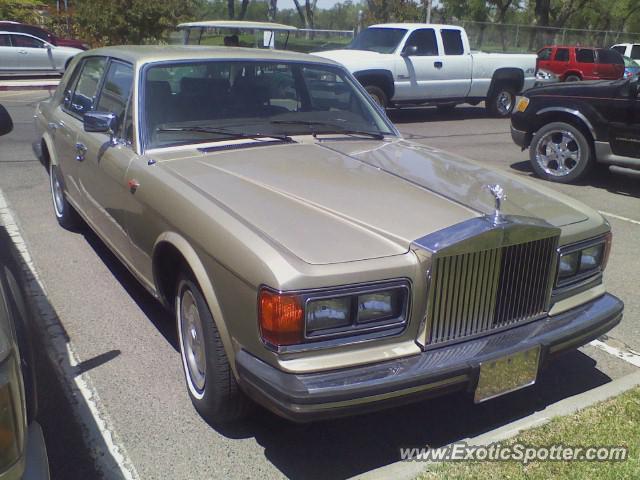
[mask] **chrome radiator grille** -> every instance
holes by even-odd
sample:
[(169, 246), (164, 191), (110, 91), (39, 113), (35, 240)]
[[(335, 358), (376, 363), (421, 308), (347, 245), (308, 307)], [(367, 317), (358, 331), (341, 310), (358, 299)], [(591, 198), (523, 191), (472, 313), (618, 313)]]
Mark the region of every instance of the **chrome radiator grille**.
[(475, 335), (495, 329), (531, 320), (543, 314), (547, 306), (557, 241), (556, 236), (535, 241), (492, 249), (435, 258), (432, 272), (428, 318), (430, 326), (427, 335), (428, 344), (437, 344)]

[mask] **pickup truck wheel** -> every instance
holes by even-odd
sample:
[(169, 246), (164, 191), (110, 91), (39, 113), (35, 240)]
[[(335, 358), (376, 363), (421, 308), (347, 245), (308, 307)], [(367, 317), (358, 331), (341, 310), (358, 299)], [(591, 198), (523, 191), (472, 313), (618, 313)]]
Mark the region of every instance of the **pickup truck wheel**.
[(530, 159), (533, 169), (541, 178), (560, 183), (570, 183), (584, 176), (593, 165), (590, 145), (584, 134), (577, 128), (569, 124), (561, 122), (554, 122), (543, 127), (534, 135), (530, 148)]
[(507, 85), (501, 86), (495, 87), (486, 100), (486, 107), (488, 111), (492, 116), (504, 118), (510, 116), (515, 106), (516, 93), (513, 87)]
[(81, 220), (78, 214), (66, 198), (63, 187), (60, 169), (55, 165), (51, 165), (49, 170), (50, 186), (55, 216), (60, 226), (66, 229), (71, 230), (77, 229), (81, 225)]
[(387, 96), (383, 90), (379, 87), (374, 85), (366, 85), (365, 89), (377, 104), (383, 108), (387, 108), (388, 104), (388, 100)]
[(247, 415), (251, 405), (249, 400), (241, 391), (233, 374), (221, 340), (220, 335), (200, 288), (188, 275), (182, 275), (179, 281), (175, 301), (175, 308), (181, 356), (189, 394), (192, 402), (199, 414), (208, 422), (212, 424), (226, 423), (238, 420)]

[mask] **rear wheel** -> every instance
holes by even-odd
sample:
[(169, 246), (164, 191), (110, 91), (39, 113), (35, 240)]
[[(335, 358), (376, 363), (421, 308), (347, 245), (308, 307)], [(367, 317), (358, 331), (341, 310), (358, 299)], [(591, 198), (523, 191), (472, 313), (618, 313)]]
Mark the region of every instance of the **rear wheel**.
[(491, 92), (486, 100), (486, 109), (492, 116), (504, 118), (510, 116), (515, 106), (516, 94), (515, 88), (507, 84), (502, 85), (497, 85)]
[(366, 85), (365, 89), (376, 103), (383, 108), (387, 108), (388, 104), (388, 100), (387, 96), (383, 90), (379, 87), (374, 85)]
[(198, 413), (207, 421), (213, 424), (226, 423), (241, 419), (250, 411), (251, 403), (240, 389), (231, 369), (220, 335), (200, 288), (189, 276), (183, 274), (179, 280), (176, 294), (175, 305), (178, 335), (183, 366), (190, 398)]
[(66, 198), (63, 187), (62, 175), (58, 166), (56, 165), (51, 165), (49, 169), (50, 183), (50, 187), (55, 215), (58, 222), (63, 228), (71, 230), (78, 228), (81, 223), (80, 217), (71, 205)]
[(580, 81), (581, 79), (578, 75), (572, 74), (565, 77), (565, 82), (573, 82)]
[(590, 144), (584, 133), (572, 125), (561, 122), (554, 122), (543, 127), (534, 135), (530, 148), (530, 159), (533, 169), (540, 177), (550, 181), (561, 183), (569, 183), (577, 180), (587, 174), (593, 163)]

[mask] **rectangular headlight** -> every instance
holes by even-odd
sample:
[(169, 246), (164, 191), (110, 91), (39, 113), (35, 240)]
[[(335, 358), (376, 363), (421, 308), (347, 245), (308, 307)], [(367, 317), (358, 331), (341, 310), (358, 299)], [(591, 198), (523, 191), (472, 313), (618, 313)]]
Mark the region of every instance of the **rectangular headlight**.
[(561, 254), (559, 264), (559, 270), (558, 275), (560, 279), (564, 279), (576, 275), (579, 267), (580, 251), (576, 251), (574, 252), (565, 254)]
[(557, 284), (556, 285), (560, 287), (589, 278), (603, 271), (606, 266), (611, 244), (611, 234), (609, 233), (603, 237), (573, 245), (563, 247), (560, 251), (558, 266)]
[(585, 249), (581, 251), (580, 264), (579, 272), (584, 272), (592, 270), (598, 268), (602, 264), (602, 260), (604, 251), (604, 244), (600, 244)]
[(379, 283), (368, 285), (339, 288), (332, 290), (325, 289), (302, 292), (280, 292), (264, 287), (260, 289), (258, 302), (259, 310), (259, 323), (262, 340), (269, 346), (278, 349), (283, 346), (294, 345), (331, 338), (344, 337), (401, 328), (406, 324), (410, 289), (408, 282), (401, 280), (392, 282)]

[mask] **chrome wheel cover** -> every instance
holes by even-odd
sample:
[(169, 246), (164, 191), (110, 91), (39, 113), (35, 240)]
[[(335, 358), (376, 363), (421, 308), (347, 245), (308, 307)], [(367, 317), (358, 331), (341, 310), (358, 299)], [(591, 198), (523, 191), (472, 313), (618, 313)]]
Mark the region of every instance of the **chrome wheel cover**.
[(55, 213), (57, 217), (62, 217), (64, 214), (64, 194), (61, 183), (59, 180), (58, 175), (54, 167), (51, 167), (50, 174), (50, 181), (51, 191)]
[(515, 99), (514, 95), (510, 92), (505, 90), (500, 92), (499, 93), (496, 98), (496, 105), (498, 112), (502, 115), (508, 115), (511, 111), (513, 107)]
[(196, 301), (192, 292), (188, 288), (183, 290), (180, 298), (180, 302), (178, 310), (179, 320), (179, 330), (181, 349), (184, 364), (187, 375), (188, 381), (195, 394), (201, 395), (204, 391), (206, 375), (206, 359), (203, 330), (200, 316)]
[(563, 177), (571, 173), (579, 165), (581, 157), (581, 148), (575, 136), (572, 132), (565, 130), (553, 130), (548, 132), (537, 142), (535, 159), (538, 165), (544, 172), (551, 176), (558, 177)]

